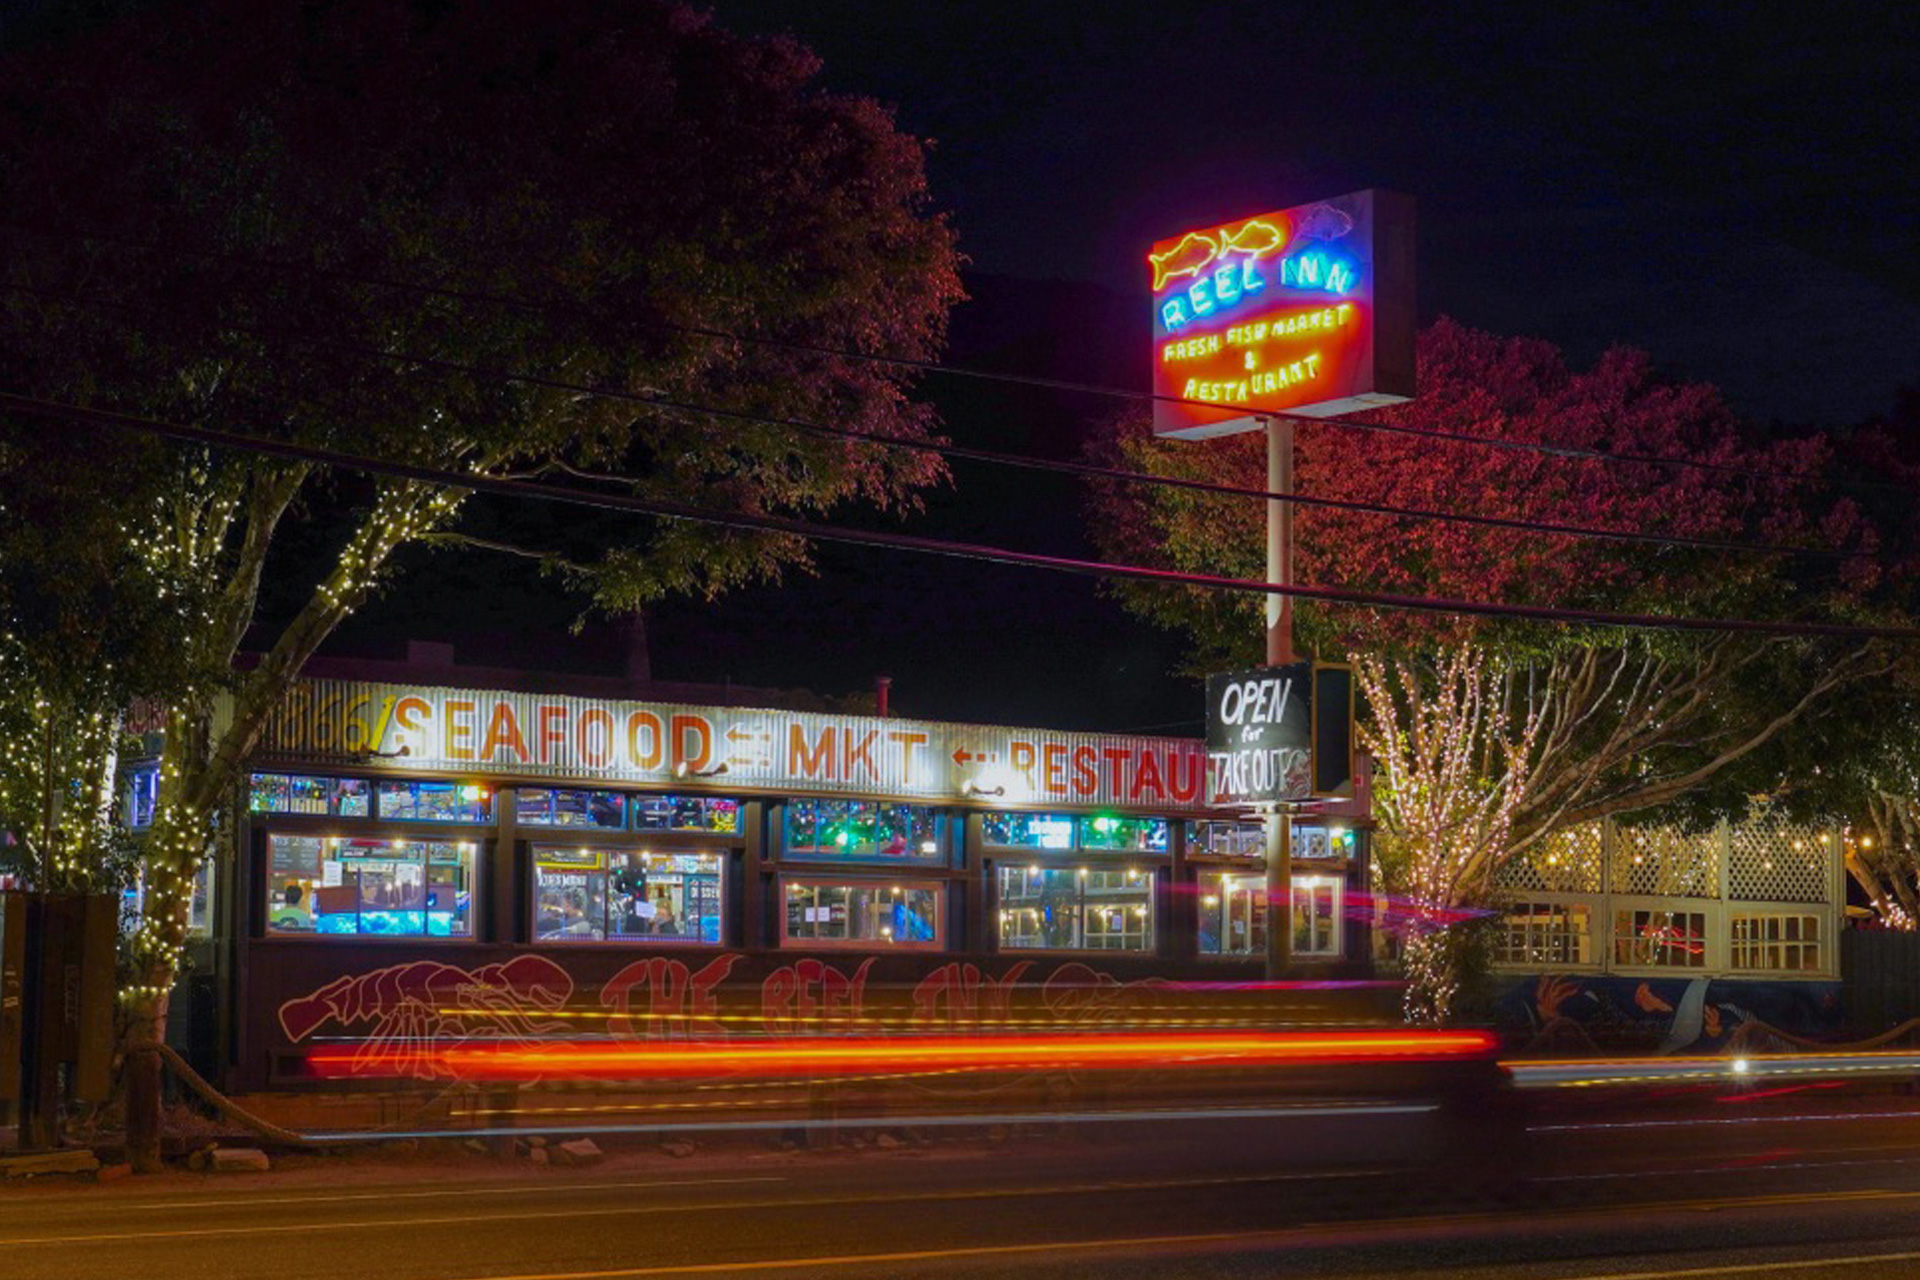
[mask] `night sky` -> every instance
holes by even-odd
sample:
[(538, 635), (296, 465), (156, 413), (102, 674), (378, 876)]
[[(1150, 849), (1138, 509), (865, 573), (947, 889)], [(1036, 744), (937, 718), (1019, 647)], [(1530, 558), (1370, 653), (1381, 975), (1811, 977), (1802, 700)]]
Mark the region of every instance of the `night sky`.
[[(1761, 422), (1846, 427), (1890, 410), (1901, 388), (1920, 386), (1920, 139), (1907, 60), (1920, 32), (1908, 6), (1836, 4), (1782, 16), (1781, 7), (1449, 4), (921, 4), (720, 0), (716, 20), (745, 33), (790, 33), (821, 54), (826, 84), (894, 104), (903, 127), (934, 140), (931, 182), (969, 257), (972, 300), (954, 315), (954, 363), (1143, 389), (1148, 366), (1145, 246), (1177, 231), (1372, 185), (1403, 189), (1419, 200), (1421, 314), (1555, 341), (1583, 364), (1614, 342), (1643, 346), (1676, 375), (1719, 383), (1739, 410)], [(877, 552), (824, 550), (820, 577), (741, 593), (715, 606), (676, 602), (651, 618), (656, 675), (847, 693), (890, 673), (899, 714), (1080, 728), (1198, 730), (1198, 686), (1171, 677), (1179, 642), (1131, 622), (1084, 580)], [(577, 605), (514, 567), (488, 562), (406, 590), (341, 639), (363, 651), (399, 633), (453, 640), (476, 659), (543, 650)], [(1073, 483), (964, 467), (914, 531), (1086, 556)], [(1075, 456), (1100, 399), (930, 378), (924, 386), (957, 442), (1059, 457)], [(473, 590), (524, 596), (524, 606), (474, 625)], [(579, 666), (605, 665), (611, 641), (591, 629), (574, 650)]]

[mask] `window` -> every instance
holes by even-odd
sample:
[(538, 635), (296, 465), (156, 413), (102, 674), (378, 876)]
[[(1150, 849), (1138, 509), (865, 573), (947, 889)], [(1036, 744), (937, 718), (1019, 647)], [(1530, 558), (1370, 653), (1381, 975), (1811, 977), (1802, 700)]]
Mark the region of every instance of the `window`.
[(1169, 846), (1169, 823), (1164, 819), (1097, 815), (1081, 817), (1078, 821), (1079, 846), (1084, 849), (1152, 853), (1165, 853)]
[(733, 799), (685, 796), (658, 795), (634, 797), (634, 828), (645, 831), (673, 831), (736, 834), (740, 831), (740, 801)]
[(988, 846), (1058, 850), (1071, 850), (1074, 843), (1074, 827), (1072, 816), (1029, 813), (996, 812), (983, 815), (983, 843)]
[(159, 771), (157, 766), (144, 766), (129, 770), (127, 790), (127, 826), (135, 830), (145, 829), (152, 825), (157, 802)]
[(621, 942), (718, 944), (721, 940), (724, 854), (699, 852), (659, 852), (630, 850), (535, 848), (534, 855), (535, 938), (540, 941)]
[(938, 862), (941, 850), (935, 811), (925, 806), (841, 800), (795, 800), (787, 806), (785, 825), (785, 851), (791, 857), (898, 861), (903, 862)]
[[(1188, 856), (1264, 859), (1266, 846), (1263, 822), (1196, 821), (1188, 825)], [(1292, 857), (1296, 860), (1349, 860), (1354, 856), (1357, 845), (1356, 834), (1349, 828), (1312, 825), (1296, 821), (1292, 827)]]
[(521, 788), (515, 792), (515, 819), (518, 824), (534, 826), (556, 826), (622, 829), (625, 825), (625, 798), (621, 793), (608, 791)]
[(1814, 914), (1737, 912), (1731, 918), (1731, 968), (1738, 969), (1794, 971), (1819, 971), (1822, 967), (1820, 917)]
[(1263, 858), (1266, 852), (1264, 825), (1258, 822), (1199, 821), (1188, 824), (1188, 855), (1193, 856), (1206, 856), (1244, 858)]
[[(1267, 899), (1265, 875), (1218, 873), (1201, 877), (1200, 946), (1201, 954), (1230, 955), (1264, 955), (1266, 947)], [(1344, 884), (1337, 876), (1294, 876), (1291, 895), (1292, 955), (1304, 957), (1339, 957), (1342, 953), (1341, 922)]]
[(1704, 968), (1706, 963), (1705, 912), (1653, 909), (1620, 909), (1614, 913), (1613, 964), (1623, 966), (1674, 968)]
[(990, 847), (1068, 851), (1076, 849), (1152, 853), (1165, 853), (1169, 846), (1169, 823), (1164, 819), (1099, 815), (1075, 817), (1071, 815), (996, 811), (983, 815), (983, 843)]
[(997, 867), (999, 946), (1011, 950), (1115, 950), (1144, 952), (1152, 949), (1154, 936), (1153, 875), (1138, 868), (1003, 866)]
[(256, 813), (303, 814), (364, 818), (370, 816), (370, 787), (366, 780), (290, 774), (254, 774), (250, 781), (249, 810)]
[(939, 885), (927, 882), (904, 883), (831, 881), (806, 878), (785, 880), (783, 944), (933, 950), (941, 945), (945, 892)]
[(444, 841), (345, 839), (275, 834), (269, 838), (266, 915), (270, 935), (306, 934), (453, 937), (472, 937), (472, 907), (476, 845)]
[(1495, 962), (1507, 964), (1587, 965), (1591, 963), (1592, 929), (1590, 908), (1586, 905), (1543, 902), (1513, 902), (1506, 910), (1502, 929), (1495, 942)]
[(492, 807), (489, 789), (481, 785), (447, 782), (412, 781), (383, 781), (378, 782), (379, 817), (386, 820), (462, 823), (484, 823), (492, 820)]

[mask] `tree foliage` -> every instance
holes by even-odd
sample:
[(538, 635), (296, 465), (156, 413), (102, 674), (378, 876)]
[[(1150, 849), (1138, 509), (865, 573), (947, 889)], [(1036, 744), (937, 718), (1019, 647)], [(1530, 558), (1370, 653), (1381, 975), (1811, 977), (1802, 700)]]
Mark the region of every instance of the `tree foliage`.
[[(0, 272), (0, 385), (10, 391), (466, 474), (591, 476), (634, 493), (735, 511), (816, 515), (854, 504), (898, 510), (943, 474), (936, 458), (666, 404), (825, 422), (917, 441), (935, 429), (898, 367), (831, 354), (832, 348), (932, 357), (959, 292), (952, 232), (928, 206), (920, 145), (872, 101), (819, 89), (815, 58), (792, 41), (739, 39), (669, 0), (508, 0), (495, 4), (336, 0), (294, 5), (169, 2), (19, 54), (0, 82), (0, 185), (11, 249)], [(150, 681), (169, 708), (160, 805), (149, 843), (149, 911), (137, 938), (136, 1036), (156, 1037), (183, 936), (191, 880), (260, 728), (314, 648), (390, 579), (407, 546), (471, 546), (468, 493), (428, 482), (332, 475), (301, 461), (175, 446), (15, 417), (4, 425), (8, 537), (27, 538), (45, 522), (14, 504), (50, 475), (94, 504), (84, 527), (103, 561), (178, 583), (167, 595), (131, 590), (102, 601), (104, 654), (125, 634), (168, 637), (173, 662)], [(630, 609), (663, 592), (714, 592), (806, 562), (805, 544), (779, 535), (725, 533), (691, 522), (633, 520), (617, 546), (518, 547), (571, 575), (600, 608)], [(515, 372), (656, 399), (650, 406), (497, 375)], [(301, 578), (283, 614), (261, 615), (262, 584)], [(161, 625), (119, 620), (159, 600)], [(263, 654), (245, 674), (231, 674), (243, 643)]]
[[(1402, 889), (1439, 907), (1487, 900), (1500, 865), (1561, 827), (1677, 803), (1730, 779), (1753, 791), (1765, 765), (1780, 763), (1783, 736), (1896, 668), (1898, 655), (1881, 645), (1736, 634), (1633, 630), (1590, 622), (1539, 622), (1300, 603), (1298, 631), (1317, 654), (1356, 658), (1366, 714), (1358, 738), (1379, 765), (1375, 794), (1383, 836), (1401, 852)], [(1873, 551), (1882, 534), (1858, 502), (1829, 488), (1836, 453), (1826, 438), (1756, 440), (1709, 387), (1665, 381), (1643, 353), (1616, 349), (1582, 372), (1541, 341), (1492, 337), (1443, 320), (1421, 335), (1419, 398), (1367, 420), (1464, 439), (1365, 431), (1337, 424), (1297, 423), (1296, 488), (1315, 497), (1671, 537)], [(1878, 620), (1897, 608), (1897, 583), (1874, 558), (1824, 559), (1738, 553), (1307, 507), (1295, 510), (1296, 576), (1304, 583), (1399, 595), (1616, 613)], [(1194, 491), (1108, 483), (1094, 494), (1095, 525), (1108, 553), (1142, 563), (1264, 579), (1264, 502)], [(1134, 611), (1193, 635), (1196, 666), (1217, 669), (1257, 663), (1262, 634), (1256, 597), (1131, 583), (1117, 589)], [(1142, 413), (1115, 422), (1106, 448), (1136, 470), (1265, 489), (1265, 448), (1260, 432), (1199, 443), (1154, 441)], [(1553, 451), (1692, 460), (1697, 466), (1602, 460)], [(1447, 1000), (1423, 990), (1418, 1012), (1431, 1018)], [(1447, 973), (1433, 969), (1435, 991), (1453, 990)]]
[[(1665, 381), (1645, 353), (1623, 348), (1606, 353), (1591, 370), (1573, 370), (1548, 342), (1487, 335), (1442, 318), (1420, 336), (1418, 398), (1362, 420), (1460, 436), (1459, 442), (1296, 420), (1295, 487), (1313, 497), (1647, 534), (1872, 550), (1875, 534), (1854, 502), (1822, 488), (1831, 450), (1824, 438), (1755, 441), (1710, 386)], [(1878, 581), (1869, 561), (1849, 561), (1838, 578), (1827, 561), (1801, 566), (1782, 560), (1357, 512), (1298, 506), (1294, 514), (1296, 578), (1302, 582), (1384, 593), (1591, 610), (1784, 617), (1845, 603)], [(1104, 547), (1138, 561), (1264, 579), (1264, 504), (1255, 499), (1109, 484), (1097, 489), (1090, 510)], [(1298, 603), (1299, 638), (1321, 652), (1418, 650), (1468, 641), (1522, 654), (1611, 642), (1619, 637), (1590, 628)], [(1193, 635), (1197, 669), (1248, 664), (1260, 656), (1259, 599), (1204, 590), (1127, 584), (1115, 589), (1136, 612)], [(1154, 441), (1145, 410), (1131, 410), (1110, 424), (1101, 451), (1151, 473), (1265, 489), (1265, 451), (1259, 431), (1198, 442)], [(1691, 468), (1555, 456), (1554, 449), (1694, 460)], [(1546, 448), (1491, 448), (1484, 441)]]

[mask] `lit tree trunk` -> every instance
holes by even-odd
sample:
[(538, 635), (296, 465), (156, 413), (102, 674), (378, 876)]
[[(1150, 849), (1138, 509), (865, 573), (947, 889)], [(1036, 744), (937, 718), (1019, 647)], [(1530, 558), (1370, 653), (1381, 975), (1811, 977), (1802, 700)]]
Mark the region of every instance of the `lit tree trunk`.
[[(1832, 659), (1768, 720), (1727, 725), (1716, 719), (1714, 694), (1731, 681), (1747, 678), (1774, 642), (1717, 640), (1679, 657), (1642, 645), (1567, 650), (1533, 666), (1504, 660), (1471, 647), (1452, 650), (1425, 665), (1366, 656), (1354, 659), (1370, 718), (1359, 727), (1360, 741), (1381, 766), (1375, 804), (1383, 832), (1409, 853), (1399, 889), (1436, 920), (1449, 920), (1457, 907), (1493, 907), (1493, 883), (1500, 866), (1555, 831), (1671, 802), (1767, 743), (1841, 686), (1882, 675), (1891, 657), (1869, 645)], [(1423, 1020), (1445, 1020), (1459, 989), (1460, 938), (1422, 941), (1417, 935), (1408, 940), (1408, 1013)]]
[(128, 1157), (138, 1173), (161, 1170), (161, 1062), (156, 1048), (165, 1041), (170, 992), (176, 981), (189, 930), (194, 883), (210, 850), (216, 814), (197, 799), (195, 782), (204, 782), (191, 762), (203, 757), (206, 729), (206, 712), (178, 706), (169, 712), (161, 765), (160, 793), (145, 849), (146, 881), (142, 917), (128, 945), (135, 977), (121, 994), (126, 1014), (124, 1074)]
[(1381, 823), (1407, 851), (1402, 887), (1427, 919), (1414, 925), (1403, 950), (1406, 978), (1404, 1012), (1411, 1023), (1442, 1026), (1454, 1017), (1468, 942), (1450, 923), (1456, 906), (1485, 897), (1493, 872), (1509, 848), (1514, 809), (1530, 782), (1533, 747), (1543, 721), (1538, 703), (1529, 706), (1519, 725), (1512, 723), (1514, 670), (1487, 654), (1470, 648), (1454, 651), (1425, 674), (1408, 663), (1361, 657), (1355, 667), (1372, 716), (1361, 730), (1362, 744), (1381, 767), (1386, 784), (1375, 792)]
[(1866, 818), (1870, 829), (1852, 840), (1845, 856), (1845, 868), (1867, 895), (1870, 903), (1883, 926), (1911, 932), (1920, 920), (1920, 857), (1916, 857), (1916, 845), (1920, 843), (1920, 800), (1878, 792), (1868, 797)]
[[(231, 712), (215, 730), (210, 694), (184, 698), (169, 711), (157, 809), (143, 854), (148, 880), (145, 913), (130, 946), (135, 977), (123, 997), (129, 1016), (125, 1040), (128, 1146), (136, 1170), (158, 1170), (161, 1161), (159, 1044), (164, 1042), (168, 995), (176, 980), (189, 929), (193, 885), (211, 848), (219, 819), (228, 806), (266, 723), (284, 700), (310, 655), (369, 594), (395, 549), (435, 529), (456, 511), (466, 492), (406, 481), (387, 491), (350, 540), (332, 570), (254, 669), (237, 678), (231, 697)], [(267, 476), (255, 489), (237, 563), (216, 628), (209, 638), (218, 665), (227, 665), (252, 619), (255, 595), (273, 526), (298, 489), (299, 471)]]

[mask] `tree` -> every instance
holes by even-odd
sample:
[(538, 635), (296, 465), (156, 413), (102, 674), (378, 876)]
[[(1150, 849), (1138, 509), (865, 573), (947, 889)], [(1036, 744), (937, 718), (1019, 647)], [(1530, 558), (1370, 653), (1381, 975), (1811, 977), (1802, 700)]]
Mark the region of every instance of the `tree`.
[[(1355, 657), (1366, 710), (1359, 741), (1381, 766), (1376, 792), (1383, 837), (1405, 851), (1405, 889), (1437, 909), (1485, 902), (1501, 864), (1561, 828), (1673, 802), (1749, 758), (1843, 690), (1887, 671), (1893, 659), (1878, 646), (1725, 634), (1699, 635), (1310, 606), (1299, 609), (1300, 628), (1317, 652)], [(1874, 538), (1856, 506), (1823, 490), (1829, 447), (1820, 439), (1752, 441), (1710, 387), (1663, 382), (1642, 353), (1613, 350), (1589, 372), (1573, 372), (1547, 343), (1483, 335), (1443, 320), (1421, 337), (1419, 399), (1376, 416), (1378, 421), (1473, 437), (1464, 443), (1300, 423), (1296, 475), (1301, 492), (1322, 497), (1678, 537), (1863, 548)], [(1877, 580), (1870, 563), (1850, 559), (1838, 573), (1818, 563), (1310, 508), (1295, 514), (1302, 581), (1400, 594), (1620, 612), (1718, 614), (1731, 617), (1870, 616)], [(1105, 486), (1095, 495), (1096, 530), (1110, 554), (1176, 567), (1262, 578), (1262, 503), (1183, 490)], [(1258, 659), (1257, 599), (1128, 584), (1118, 590), (1132, 609), (1193, 633), (1201, 662), (1232, 667)], [(1152, 441), (1141, 415), (1115, 424), (1111, 448), (1136, 469), (1264, 488), (1264, 452), (1257, 434), (1194, 444)], [(1474, 444), (1484, 438), (1633, 456), (1690, 458), (1704, 467), (1612, 463)], [(1447, 975), (1416, 962), (1409, 1008), (1444, 1017)]]
[(158, 495), (129, 461), (158, 457), (156, 448), (100, 454), (84, 434), (47, 436), (28, 451), (0, 437), (0, 619), (0, 827), (11, 839), (0, 851), (0, 864), (33, 889), (52, 892), (114, 892), (131, 877), (133, 850), (117, 807), (119, 759), (130, 738), (123, 731), (124, 713), (137, 702), (188, 680), (187, 618), (200, 606), (196, 584), (132, 554), (119, 531), (129, 508), (140, 509)]
[[(274, 6), (166, 3), (15, 60), (0, 98), (0, 189), (15, 228), (0, 301), (0, 369), (10, 390), (468, 474), (568, 473), (723, 510), (817, 515), (855, 502), (897, 511), (943, 472), (931, 456), (488, 376), (507, 370), (772, 418), (815, 419), (917, 441), (934, 428), (897, 368), (825, 353), (832, 348), (932, 357), (959, 292), (952, 232), (928, 207), (920, 146), (871, 101), (819, 90), (814, 57), (791, 40), (743, 40), (667, 0), (532, 0), (436, 6), (381, 0)], [(805, 544), (782, 535), (720, 534), (690, 522), (634, 522), (615, 547), (511, 546), (462, 526), (477, 504), (455, 486), (332, 475), (304, 462), (95, 435), (84, 448), (140, 474), (159, 500), (125, 512), (118, 551), (191, 584), (173, 603), (185, 629), (185, 676), (170, 686), (159, 805), (146, 845), (149, 908), (132, 946), (142, 974), (129, 989), (129, 1132), (137, 1165), (158, 1163), (157, 1059), (194, 876), (260, 731), (317, 645), (390, 580), (407, 547), (485, 548), (535, 555), (582, 586), (595, 608), (629, 610), (664, 592), (714, 592), (806, 562)], [(36, 458), (50, 434), (43, 422), (14, 419), (5, 430), (19, 457)], [(262, 614), (263, 583), (310, 574), (282, 613)], [(243, 642), (262, 654), (244, 674), (232, 669)]]
[[(1837, 692), (1822, 715), (1795, 727), (1688, 797), (1682, 815), (1696, 823), (1715, 814), (1737, 812), (1757, 798), (1795, 820), (1847, 827), (1845, 867), (1883, 927), (1912, 930), (1920, 918), (1920, 672), (1911, 661), (1898, 664), (1882, 679), (1860, 682)], [(1855, 494), (1877, 535), (1887, 583), (1882, 606), (1910, 617), (1915, 611), (1911, 595), (1920, 563), (1920, 515), (1910, 498), (1920, 477), (1920, 394), (1905, 392), (1889, 414), (1837, 436), (1833, 480)]]

